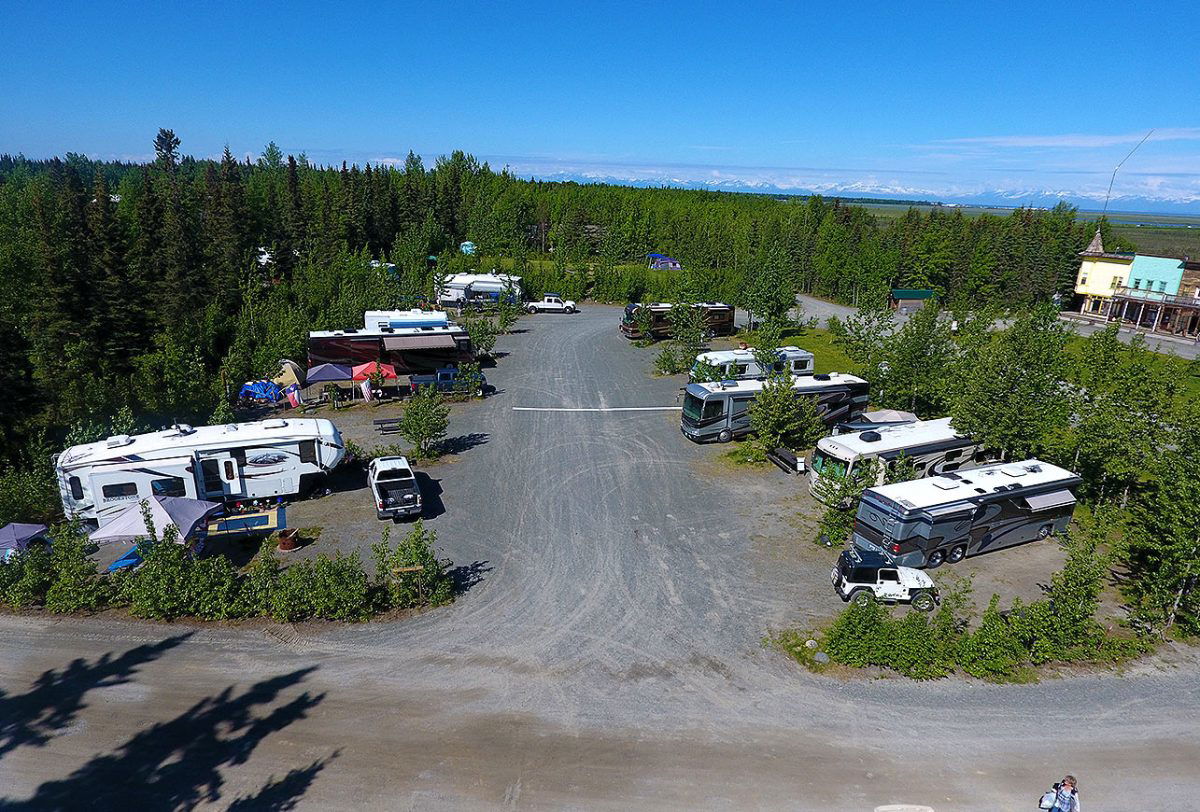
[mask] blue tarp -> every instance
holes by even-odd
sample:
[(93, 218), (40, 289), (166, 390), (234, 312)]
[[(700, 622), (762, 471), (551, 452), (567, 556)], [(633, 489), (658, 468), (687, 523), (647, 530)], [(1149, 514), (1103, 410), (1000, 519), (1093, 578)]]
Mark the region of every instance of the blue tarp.
[(651, 253), (646, 256), (650, 261), (650, 269), (681, 269), (681, 264), (678, 260), (663, 254), (655, 253)]
[(245, 383), (239, 393), (239, 398), (247, 398), (265, 400), (272, 402), (278, 401), (281, 396), (281, 391), (278, 385), (270, 381), (255, 381)]

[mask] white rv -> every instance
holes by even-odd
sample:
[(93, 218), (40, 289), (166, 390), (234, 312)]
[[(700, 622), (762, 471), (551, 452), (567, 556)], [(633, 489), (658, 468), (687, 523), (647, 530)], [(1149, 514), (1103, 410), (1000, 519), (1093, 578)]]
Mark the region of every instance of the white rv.
[(469, 303), (480, 301), (497, 301), (509, 295), (519, 302), (523, 296), (520, 277), (507, 274), (464, 274), (449, 275), (443, 282), (438, 294), (438, 303), (449, 307), (461, 307)]
[(917, 478), (975, 468), (996, 461), (997, 457), (972, 438), (954, 431), (949, 417), (934, 420), (915, 421), (822, 438), (814, 451), (809, 469), (809, 486), (814, 495), (820, 494), (818, 483), (822, 476), (849, 476), (860, 470), (869, 460), (878, 460), (877, 477), (867, 486), (882, 485), (885, 481), (888, 464), (903, 456), (915, 466)]
[[(685, 388), (681, 416), (681, 432), (695, 442), (726, 442), (751, 432), (749, 407), (766, 383), (762, 380), (728, 381), (690, 384)], [(797, 397), (809, 397), (826, 426), (856, 418), (862, 414), (869, 401), (869, 383), (864, 379), (848, 374), (831, 373), (818, 375), (791, 377), (791, 389)]]
[[(720, 372), (722, 380), (732, 380), (753, 379), (763, 377), (768, 373), (763, 371), (755, 358), (753, 350), (745, 349), (704, 352), (697, 355), (689, 376), (690, 380), (695, 381), (698, 372), (703, 364), (716, 368)], [(794, 346), (779, 347), (777, 351), (779, 358), (769, 372), (775, 374), (786, 373), (797, 376), (814, 374), (814, 357), (812, 353)]]
[(443, 311), (430, 311), (418, 309), (409, 310), (375, 311), (365, 311), (364, 316), (364, 330), (368, 332), (382, 330), (386, 328), (397, 329), (432, 327), (445, 327), (449, 324), (447, 314)]
[(178, 496), (215, 501), (237, 501), (291, 495), (303, 492), (341, 461), (346, 453), (340, 433), (331, 421), (325, 419), (272, 419), (255, 422), (201, 427), (178, 425), (162, 431), (133, 436), (120, 434), (97, 442), (73, 446), (59, 454), (55, 467), (65, 514), (102, 524), (132, 503), (153, 496)]

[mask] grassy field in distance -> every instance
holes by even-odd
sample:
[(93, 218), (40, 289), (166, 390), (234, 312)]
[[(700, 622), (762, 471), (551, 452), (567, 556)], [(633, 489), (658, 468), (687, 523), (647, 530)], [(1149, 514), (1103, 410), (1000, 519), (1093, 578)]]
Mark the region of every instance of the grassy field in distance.
[[(1115, 233), (1137, 245), (1140, 252), (1151, 255), (1200, 257), (1200, 215), (1162, 214), (1110, 211), (1108, 215)], [(1007, 217), (1014, 209), (969, 206), (953, 207), (937, 207), (930, 205), (911, 206), (925, 213), (935, 208), (948, 213), (959, 210), (969, 217), (990, 214)], [(882, 202), (876, 203), (866, 202), (858, 203), (879, 217), (900, 217), (911, 207), (905, 204)], [(1096, 219), (1101, 212), (1081, 210), (1077, 216), (1082, 220)]]

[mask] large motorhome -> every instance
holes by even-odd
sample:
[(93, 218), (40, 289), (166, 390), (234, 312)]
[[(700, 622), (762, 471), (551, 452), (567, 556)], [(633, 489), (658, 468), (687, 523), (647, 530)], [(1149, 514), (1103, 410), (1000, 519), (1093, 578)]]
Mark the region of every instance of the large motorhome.
[(398, 374), (420, 373), (475, 360), (469, 336), (463, 327), (452, 323), (441, 326), (385, 327), (369, 330), (352, 329), (310, 332), (307, 345), (309, 368), (326, 363), (355, 365), (377, 361), (393, 365)]
[(96, 442), (73, 446), (59, 454), (55, 467), (65, 514), (102, 524), (132, 503), (155, 496), (177, 496), (214, 501), (237, 501), (302, 494), (342, 460), (346, 451), (340, 433), (331, 421), (324, 419), (271, 419), (256, 422), (200, 427), (177, 425), (165, 430), (139, 435), (118, 435)]
[[(763, 379), (690, 384), (686, 387), (681, 418), (681, 431), (694, 442), (725, 442), (751, 432), (749, 406), (766, 383)], [(856, 417), (867, 407), (869, 383), (864, 379), (848, 374), (831, 373), (820, 375), (792, 377), (792, 389), (796, 396), (813, 398), (818, 412), (827, 426)]]
[(741, 349), (705, 352), (697, 355), (689, 377), (694, 381), (699, 370), (705, 365), (716, 368), (723, 380), (736, 380), (760, 378), (770, 373), (776, 374), (785, 373), (793, 375), (811, 375), (814, 371), (814, 357), (812, 353), (794, 346), (778, 347), (778, 359), (768, 372), (764, 372), (755, 358), (753, 350)]
[[(626, 305), (623, 318), (619, 328), (625, 337), (634, 340), (643, 338), (641, 327), (638, 322), (639, 310), (646, 309), (650, 315), (650, 335), (656, 339), (672, 338), (672, 327), (669, 316), (673, 305), (669, 303), (631, 303)], [(733, 307), (724, 303), (712, 302), (694, 304), (690, 306), (702, 309), (707, 332), (714, 336), (732, 335), (735, 330)]]
[(883, 485), (889, 464), (902, 456), (915, 467), (916, 478), (975, 468), (996, 461), (997, 457), (972, 438), (954, 431), (949, 417), (934, 420), (915, 421), (822, 438), (814, 451), (809, 469), (809, 489), (820, 498), (818, 483), (823, 476), (843, 477), (856, 475), (869, 461), (878, 460), (875, 480), (866, 485)]
[(1078, 475), (1048, 463), (1032, 460), (994, 464), (962, 473), (952, 473), (867, 489), (862, 495), (852, 535), (852, 544), (863, 549), (882, 553), (899, 566), (934, 568), (945, 562), (956, 563), (967, 556), (1043, 538), (1068, 528), (1076, 502), (1072, 490), (1082, 482)]

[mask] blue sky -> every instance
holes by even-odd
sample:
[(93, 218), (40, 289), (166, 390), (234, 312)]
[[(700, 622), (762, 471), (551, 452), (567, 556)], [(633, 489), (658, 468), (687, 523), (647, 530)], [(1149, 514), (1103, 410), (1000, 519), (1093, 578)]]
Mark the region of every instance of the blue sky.
[(857, 3), (847, 9), (799, 3), (480, 3), (364, 4), (354, 3), (26, 3), (7, 1), (0, 16), (0, 150), (40, 157), (72, 151), (103, 157), (145, 157), (158, 126), (172, 127), (190, 154), (257, 154), (269, 139), (320, 162), (401, 160), (409, 148), (429, 157), (458, 147), (523, 174), (568, 175), (952, 198), (1004, 194), (1015, 199), (1045, 191), (1102, 199), (1112, 168), (1152, 126), (1158, 131), (1121, 170), (1113, 194), (1200, 210), (1200, 52), (1189, 39), (1200, 27), (1200, 3)]

